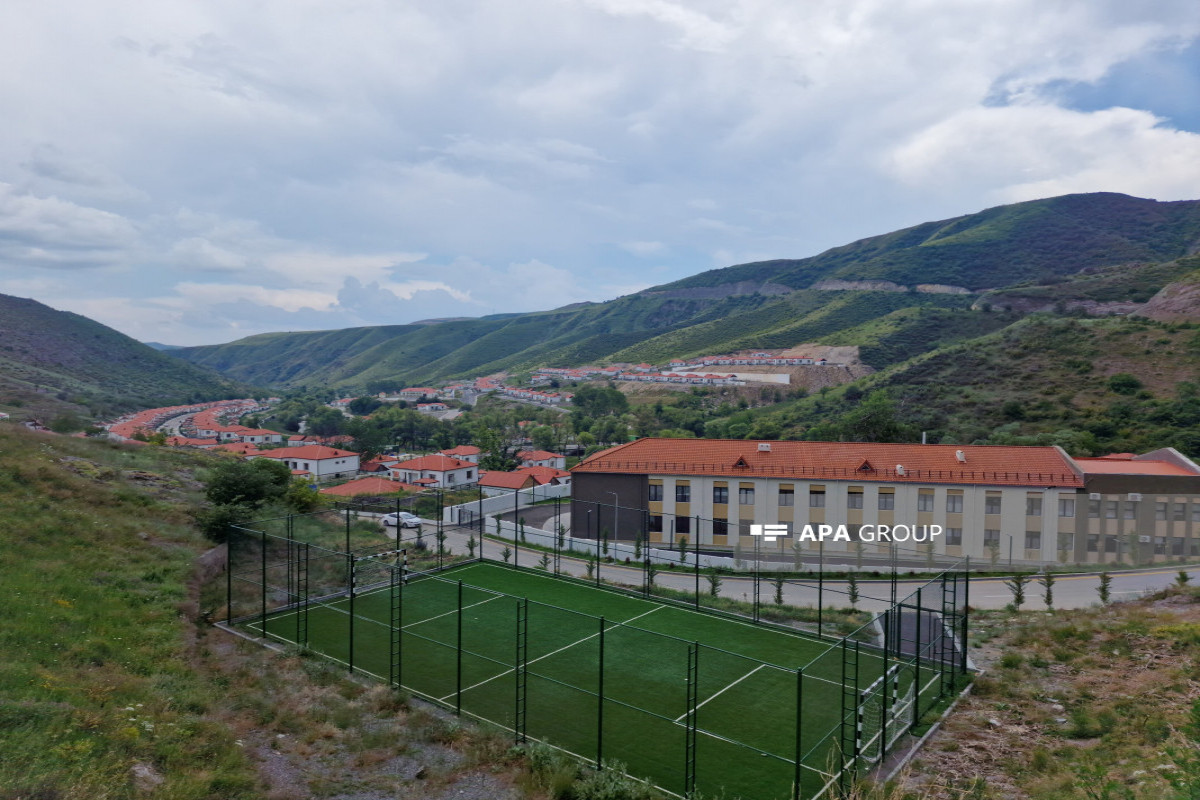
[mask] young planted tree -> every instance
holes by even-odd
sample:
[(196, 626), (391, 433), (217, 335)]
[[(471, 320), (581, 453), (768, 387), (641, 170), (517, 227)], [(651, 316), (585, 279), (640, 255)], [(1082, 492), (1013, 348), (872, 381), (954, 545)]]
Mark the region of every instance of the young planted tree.
[(857, 574), (853, 572), (849, 572), (847, 579), (847, 596), (852, 608), (856, 608), (857, 603), (860, 598), (860, 594), (858, 584)]
[(537, 563), (537, 568), (545, 571), (549, 571), (550, 559), (548, 554), (543, 553), (543, 554)]
[(642, 556), (642, 537), (640, 533), (635, 535), (634, 544), (634, 560), (641, 560)]
[(1102, 605), (1107, 605), (1111, 599), (1111, 590), (1112, 576), (1106, 571), (1100, 573), (1098, 585), (1097, 589), (1099, 598)]
[(527, 543), (526, 532), (526, 521), (523, 516), (519, 518), (518, 524), (519, 540), (523, 543)]
[(783, 589), (785, 580), (783, 575), (776, 573), (770, 580), (774, 588), (774, 595), (773, 600), (776, 605), (783, 605)]
[(593, 555), (589, 555), (585, 561), (585, 570), (587, 578), (591, 579), (595, 576), (595, 572), (597, 567), (597, 561)]
[(689, 536), (685, 535), (680, 535), (677, 542), (680, 561), (682, 562), (686, 560), (686, 556)]
[(506, 544), (501, 553), (503, 561), (507, 564), (512, 556), (513, 552)]
[(998, 541), (993, 541), (988, 544), (987, 547), (989, 554), (990, 565), (993, 567), (997, 566), (1000, 559), (1000, 546)]
[(1191, 578), (1190, 574), (1184, 570), (1180, 570), (1177, 575), (1176, 580), (1176, 585), (1180, 588), (1187, 586)]
[(802, 550), (801, 543), (797, 540), (792, 543), (791, 547), (793, 558), (793, 565), (795, 570), (799, 571), (803, 568), (802, 557)]
[(660, 568), (648, 559), (645, 563), (645, 572), (648, 591), (653, 592), (656, 577)]
[(714, 568), (709, 568), (705, 575), (709, 590), (709, 595), (714, 598), (718, 597), (722, 582), (722, 578), (718, 571)]
[(1052, 572), (1045, 571), (1039, 576), (1038, 580), (1043, 589), (1043, 599), (1048, 610), (1053, 610), (1053, 587), (1056, 580)]
[(475, 550), (477, 543), (473, 533), (471, 533), (468, 539), (467, 544), (468, 549), (470, 558), (474, 558), (475, 554)]
[(1025, 591), (1030, 579), (1028, 575), (1018, 573), (1010, 579), (1005, 581), (1004, 585), (1009, 588), (1013, 595), (1013, 599), (1010, 605), (1014, 611), (1019, 611), (1026, 598)]
[(557, 542), (559, 549), (563, 548), (565, 544), (566, 530), (565, 526), (560, 522), (557, 526)]

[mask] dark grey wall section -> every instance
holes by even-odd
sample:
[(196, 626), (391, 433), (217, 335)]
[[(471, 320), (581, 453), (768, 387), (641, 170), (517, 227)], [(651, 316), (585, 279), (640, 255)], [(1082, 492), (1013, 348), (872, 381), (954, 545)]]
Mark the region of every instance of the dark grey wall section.
[[(644, 534), (648, 492), (648, 477), (643, 475), (597, 473), (573, 473), (571, 513), (572, 536), (583, 538), (594, 538), (606, 528), (611, 539), (633, 540), (637, 534)], [(613, 506), (619, 501), (619, 510)]]

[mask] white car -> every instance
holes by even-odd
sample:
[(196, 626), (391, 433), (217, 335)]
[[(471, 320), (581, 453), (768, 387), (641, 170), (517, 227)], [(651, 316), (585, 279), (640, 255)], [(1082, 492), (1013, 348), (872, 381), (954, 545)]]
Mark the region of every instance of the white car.
[(421, 528), (422, 520), (417, 515), (407, 512), (394, 512), (385, 515), (380, 519), (383, 525), (389, 527), (410, 528)]

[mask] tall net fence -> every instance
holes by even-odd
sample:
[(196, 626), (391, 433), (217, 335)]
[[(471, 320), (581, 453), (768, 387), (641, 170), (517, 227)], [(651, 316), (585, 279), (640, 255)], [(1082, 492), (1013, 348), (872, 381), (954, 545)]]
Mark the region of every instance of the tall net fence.
[[(966, 650), (968, 583), (964, 572), (941, 571), (914, 585), (891, 578), (855, 587), (818, 575), (773, 573), (752, 553), (742, 570), (705, 567), (699, 550), (676, 549), (672, 561), (605, 555), (602, 542), (587, 558), (552, 534), (544, 546), (519, 536), (485, 552), (479, 531), (452, 527), (382, 532), (378, 521), (360, 519), (361, 508), (331, 512), (247, 523), (230, 530), (226, 621), (270, 639), (301, 647), (452, 710), (509, 731), (515, 742), (541, 741), (599, 766), (619, 761), (629, 773), (680, 796), (695, 792), (752, 798), (813, 798), (830, 796), (881, 763), (929, 711), (959, 690), (968, 673)], [(818, 603), (805, 614), (786, 616), (778, 600), (811, 597)], [(882, 611), (863, 611), (868, 596)]]

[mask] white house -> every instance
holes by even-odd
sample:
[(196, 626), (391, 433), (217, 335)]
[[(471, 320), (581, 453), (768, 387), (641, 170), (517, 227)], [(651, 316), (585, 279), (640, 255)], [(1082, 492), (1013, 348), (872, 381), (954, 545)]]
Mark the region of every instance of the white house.
[(435, 488), (457, 487), (477, 483), (479, 469), (475, 463), (441, 454), (435, 454), (403, 461), (392, 466), (390, 470), (393, 480)]
[(356, 477), (359, 470), (360, 458), (358, 453), (320, 445), (304, 445), (306, 446), (284, 448), (259, 454), (253, 457), (279, 459), (295, 472), (309, 474), (317, 481), (343, 477)]
[(521, 451), (516, 454), (517, 459), (523, 467), (550, 467), (561, 470), (565, 470), (565, 456), (547, 451), (541, 450), (529, 450), (527, 451)]

